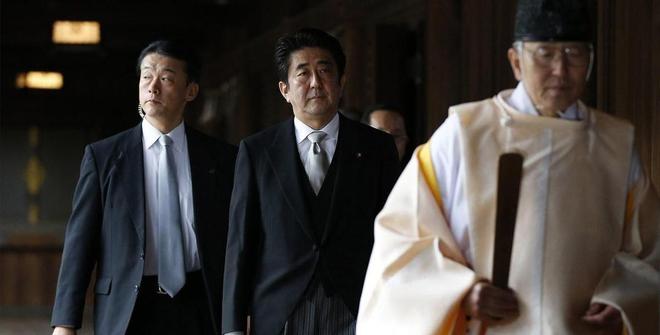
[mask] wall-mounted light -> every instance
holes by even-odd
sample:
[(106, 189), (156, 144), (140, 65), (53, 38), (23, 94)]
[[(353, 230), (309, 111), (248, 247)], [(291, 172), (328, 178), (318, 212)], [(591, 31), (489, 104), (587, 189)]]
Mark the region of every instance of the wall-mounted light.
[(63, 85), (63, 75), (58, 72), (49, 72), (31, 71), (24, 73), (18, 73), (16, 80), (16, 87), (19, 88), (41, 89), (45, 89), (56, 90), (61, 89)]
[(52, 37), (53, 43), (60, 44), (96, 44), (100, 43), (101, 36), (100, 29), (100, 23), (96, 21), (55, 21), (53, 24)]

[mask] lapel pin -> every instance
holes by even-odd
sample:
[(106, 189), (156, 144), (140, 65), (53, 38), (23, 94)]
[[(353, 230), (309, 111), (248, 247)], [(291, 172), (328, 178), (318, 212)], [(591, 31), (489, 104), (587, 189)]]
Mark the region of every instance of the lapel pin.
[(357, 152), (359, 153), (356, 153), (356, 158), (358, 158), (358, 159), (362, 157), (362, 153), (361, 152)]

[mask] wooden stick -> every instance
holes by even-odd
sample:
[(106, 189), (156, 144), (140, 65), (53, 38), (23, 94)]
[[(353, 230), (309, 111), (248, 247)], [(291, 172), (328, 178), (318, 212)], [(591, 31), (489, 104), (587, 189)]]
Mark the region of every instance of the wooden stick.
[(499, 160), (498, 175), (497, 206), (495, 228), (495, 236), (492, 281), (495, 286), (502, 288), (508, 288), (508, 281), (511, 257), (519, 197), (519, 193), (522, 173), (523, 156), (517, 153), (506, 153), (501, 155)]

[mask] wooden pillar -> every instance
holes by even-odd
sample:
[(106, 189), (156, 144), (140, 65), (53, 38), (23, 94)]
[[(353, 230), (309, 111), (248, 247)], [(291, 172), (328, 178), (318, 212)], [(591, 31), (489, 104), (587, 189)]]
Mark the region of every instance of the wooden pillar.
[(342, 40), (342, 45), (347, 58), (345, 71), (346, 79), (346, 84), (344, 88), (343, 103), (342, 107), (346, 112), (353, 113), (360, 113), (366, 102), (364, 89), (367, 84), (366, 77), (366, 68), (367, 66), (365, 45), (366, 43), (365, 27), (354, 21), (350, 21), (344, 25)]
[(426, 123), (426, 137), (430, 136), (435, 129), (442, 123), (447, 116), (448, 107), (458, 102), (460, 74), (459, 64), (460, 54), (460, 1), (454, 0), (441, 1), (427, 0), (427, 10), (425, 42), (425, 51), (426, 76), (424, 80), (426, 88), (426, 100), (425, 113), (426, 119), (420, 117), (420, 122)]
[(660, 37), (660, 4), (653, 0), (643, 0), (632, 2), (620, 0), (611, 1), (599, 0), (597, 12), (597, 89), (597, 108), (629, 120), (635, 125), (637, 147), (646, 170), (656, 186), (660, 185), (660, 103), (660, 43), (657, 42)]
[(431, 134), (447, 116), (447, 108), (455, 104), (484, 99), (494, 95), (501, 90), (514, 87), (515, 83), (506, 56), (506, 52), (512, 42), (512, 33), (515, 17), (516, 0), (501, 0), (497, 1), (469, 0), (457, 1), (453, 0), (439, 1), (428, 0), (427, 5), (426, 56), (426, 89), (427, 133)]

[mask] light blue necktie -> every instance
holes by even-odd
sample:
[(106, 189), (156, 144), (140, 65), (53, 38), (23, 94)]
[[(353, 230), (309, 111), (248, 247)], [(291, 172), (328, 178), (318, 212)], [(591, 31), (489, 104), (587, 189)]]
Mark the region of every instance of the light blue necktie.
[(173, 141), (168, 135), (161, 135), (159, 141), (161, 148), (158, 165), (157, 189), (158, 203), (158, 231), (157, 235), (158, 241), (158, 280), (161, 288), (167, 292), (169, 296), (174, 297), (185, 284), (185, 268), (183, 254), (183, 240), (181, 228), (181, 219), (176, 172), (173, 148)]

